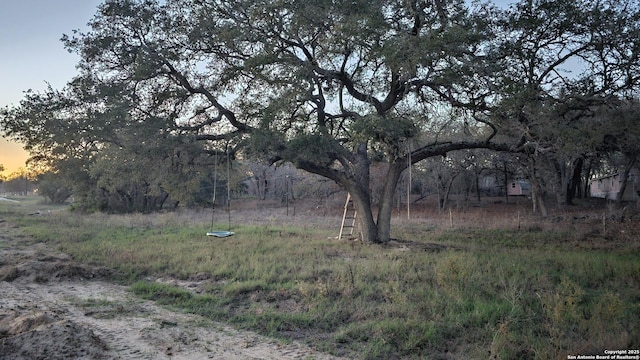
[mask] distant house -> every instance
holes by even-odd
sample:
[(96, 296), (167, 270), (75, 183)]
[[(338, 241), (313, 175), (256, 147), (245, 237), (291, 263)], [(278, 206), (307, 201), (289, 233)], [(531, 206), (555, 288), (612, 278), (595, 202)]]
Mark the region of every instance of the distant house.
[[(590, 196), (614, 200), (616, 199), (621, 188), (621, 177), (618, 173), (611, 175), (592, 179), (590, 182)], [(625, 191), (621, 200), (628, 201), (637, 201), (639, 196), (638, 192), (640, 191), (640, 172), (636, 169), (632, 169), (627, 180)]]
[(508, 183), (507, 194), (510, 196), (529, 196), (531, 193), (531, 183), (525, 180), (515, 180)]

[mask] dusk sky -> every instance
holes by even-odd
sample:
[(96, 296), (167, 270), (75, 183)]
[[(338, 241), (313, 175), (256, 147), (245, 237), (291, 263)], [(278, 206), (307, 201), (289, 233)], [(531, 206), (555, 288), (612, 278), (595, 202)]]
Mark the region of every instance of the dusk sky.
[[(18, 104), (28, 89), (39, 91), (46, 89), (48, 82), (53, 88), (60, 89), (76, 74), (75, 66), (79, 59), (76, 55), (67, 52), (60, 40), (63, 34), (72, 34), (73, 29), (86, 30), (86, 25), (93, 17), (101, 0), (9, 0), (2, 2), (0, 9), (0, 107)], [(25, 166), (26, 155), (20, 144), (10, 143), (0, 137), (0, 162), (6, 169), (5, 176)]]

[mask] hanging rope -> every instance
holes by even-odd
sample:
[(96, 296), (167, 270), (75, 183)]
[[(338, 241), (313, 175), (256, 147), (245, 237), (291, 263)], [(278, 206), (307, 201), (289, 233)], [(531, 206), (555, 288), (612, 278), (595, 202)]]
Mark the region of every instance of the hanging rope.
[[(226, 237), (234, 235), (231, 231), (231, 224), (230, 201), (230, 156), (227, 148), (226, 147), (227, 163), (227, 199), (228, 227), (228, 231), (211, 231), (206, 233), (207, 236)], [(216, 156), (214, 162), (214, 178), (213, 183), (212, 206), (212, 214), (211, 229), (213, 229), (214, 223), (215, 203), (216, 199), (217, 187), (217, 168), (218, 156), (216, 152)]]
[(214, 223), (215, 206), (217, 189), (217, 168), (218, 154), (216, 153), (214, 160), (214, 176), (213, 181), (212, 202), (211, 222), (211, 226), (210, 229), (213, 229)]
[(230, 194), (231, 196), (230, 185), (230, 167), (231, 169), (230, 160), (230, 155), (227, 147), (226, 151), (227, 159), (227, 202), (228, 224), (228, 231), (231, 232), (231, 219), (230, 204), (231, 200)]

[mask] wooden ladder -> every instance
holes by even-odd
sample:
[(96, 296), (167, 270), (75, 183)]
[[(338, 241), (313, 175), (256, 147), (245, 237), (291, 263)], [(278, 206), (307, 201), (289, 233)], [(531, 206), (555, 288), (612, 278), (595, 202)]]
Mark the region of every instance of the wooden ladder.
[(354, 231), (356, 227), (356, 223), (357, 213), (355, 207), (351, 198), (350, 193), (348, 193), (346, 202), (344, 207), (344, 211), (342, 221), (339, 235), (338, 239), (348, 238), (349, 239), (353, 238)]

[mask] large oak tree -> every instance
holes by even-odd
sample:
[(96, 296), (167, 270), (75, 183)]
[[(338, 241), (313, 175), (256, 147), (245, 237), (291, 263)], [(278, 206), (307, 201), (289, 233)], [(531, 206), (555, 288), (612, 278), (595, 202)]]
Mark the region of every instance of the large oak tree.
[[(472, 13), (461, 2), (419, 1), (180, 1), (107, 1), (91, 24), (92, 32), (67, 38), (67, 46), (82, 54), (81, 69), (95, 81), (114, 84), (136, 94), (139, 108), (150, 115), (172, 119), (184, 129), (190, 129), (197, 139), (211, 142), (232, 140), (252, 153), (266, 156), (272, 161), (289, 161), (301, 169), (333, 179), (351, 193), (358, 211), (364, 240), (373, 243), (389, 240), (392, 200), (399, 177), (406, 166), (409, 151), (413, 162), (458, 149), (493, 146), (489, 141), (493, 134), (491, 127), (473, 125), (474, 117), (487, 108), (485, 97), (491, 94), (486, 82), (493, 69), (486, 55), (492, 35), (490, 8), (479, 7)], [(387, 164), (377, 218), (374, 217), (370, 191), (370, 166), (373, 158)], [(447, 138), (436, 126), (445, 127), (452, 121), (448, 118), (455, 107), (463, 109), (455, 114), (469, 122), (466, 137)]]

